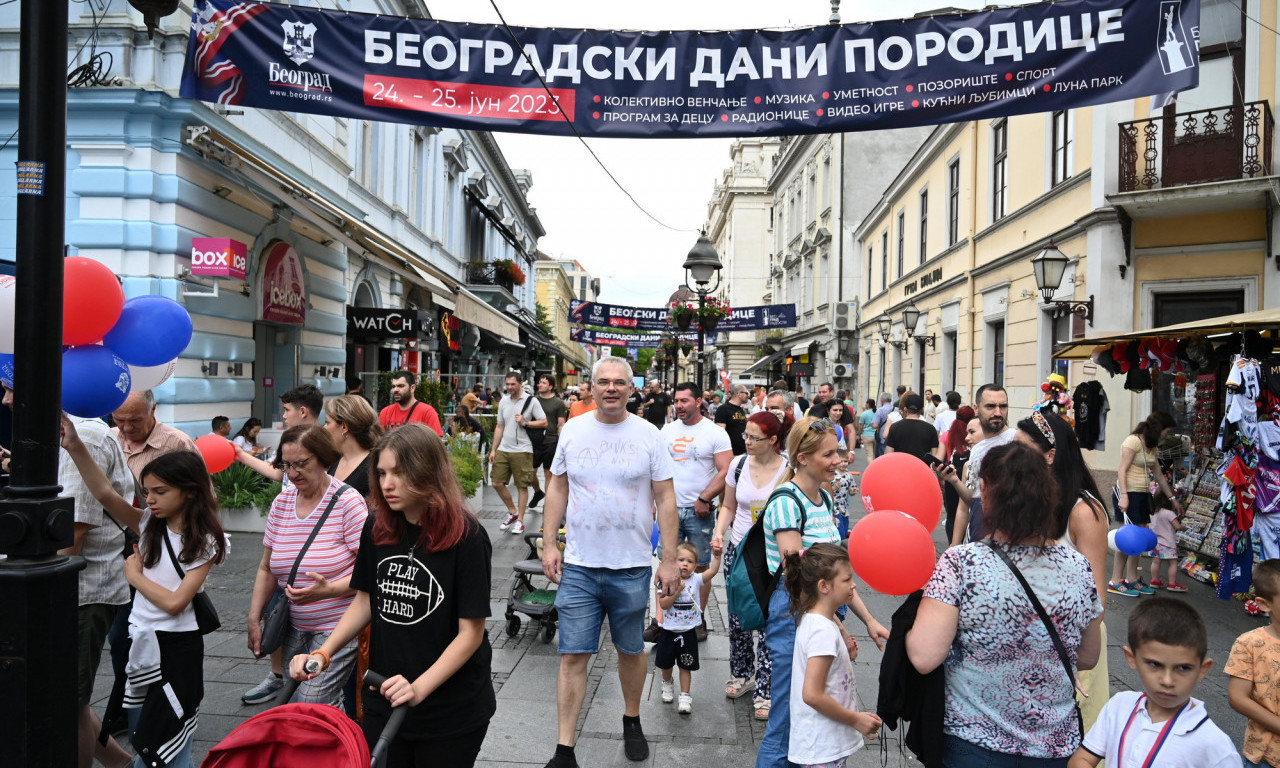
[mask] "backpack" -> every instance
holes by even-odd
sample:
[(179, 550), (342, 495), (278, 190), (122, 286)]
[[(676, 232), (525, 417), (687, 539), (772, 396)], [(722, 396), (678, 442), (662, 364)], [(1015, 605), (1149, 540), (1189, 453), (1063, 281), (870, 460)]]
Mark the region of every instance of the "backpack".
[[(536, 453), (542, 450), (545, 437), (545, 428), (535, 428), (523, 427), (530, 441), (532, 447)], [(526, 395), (526, 401), (520, 413), (527, 419), (529, 407), (532, 403), (534, 395)]]
[[(769, 600), (777, 585), (781, 570), (772, 574), (768, 568), (765, 539), (764, 518), (763, 513), (752, 525), (739, 543), (726, 585), (730, 614), (737, 616), (742, 629), (747, 631), (763, 629), (767, 621)], [(804, 500), (790, 487), (774, 489), (765, 507), (781, 494), (791, 496), (797, 503), (800, 514), (800, 526), (802, 533), (807, 523)], [(833, 504), (829, 496), (824, 491), (823, 501), (830, 511)]]

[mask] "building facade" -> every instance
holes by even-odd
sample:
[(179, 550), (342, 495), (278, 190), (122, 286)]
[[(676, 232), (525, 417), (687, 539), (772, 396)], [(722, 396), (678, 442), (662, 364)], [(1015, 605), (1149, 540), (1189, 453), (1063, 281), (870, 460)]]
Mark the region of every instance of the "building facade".
[(554, 332), (553, 340), (562, 354), (554, 371), (561, 386), (572, 385), (588, 380), (590, 371), (586, 349), (571, 338), (571, 327), (568, 317), (570, 301), (576, 298), (573, 282), (565, 268), (565, 262), (540, 255), (535, 267), (537, 301), (546, 311), (550, 325)]
[[(527, 201), (529, 174), (511, 169), (489, 134), (219, 106), (177, 97), (190, 18), (178, 13), (165, 18), (154, 39), (147, 39), (140, 15), (123, 0), (70, 5), (72, 66), (105, 63), (108, 71), (69, 92), (67, 241), (72, 254), (99, 259), (121, 276), (127, 296), (158, 293), (182, 302), (193, 318), (195, 333), (172, 378), (156, 390), (160, 418), (193, 434), (207, 433), (210, 415), (223, 414), (236, 421), (255, 415), (269, 424), (280, 420), (279, 394), (301, 383), (317, 384), (327, 395), (343, 393), (347, 377), (404, 367), (447, 378), (529, 369), (555, 346), (536, 331), (532, 266), (543, 227)], [(19, 5), (0, 6), (0, 131), (8, 135), (16, 128)], [(193, 240), (227, 237), (245, 244), (247, 276), (242, 280), (193, 276)], [(6, 206), (0, 206), (0, 260), (13, 261), (15, 143), (1, 150)], [(414, 332), (396, 335), (350, 325), (355, 316), (384, 318), (393, 313), (410, 318)], [(425, 17), (424, 3), (402, 0), (376, 10)]]

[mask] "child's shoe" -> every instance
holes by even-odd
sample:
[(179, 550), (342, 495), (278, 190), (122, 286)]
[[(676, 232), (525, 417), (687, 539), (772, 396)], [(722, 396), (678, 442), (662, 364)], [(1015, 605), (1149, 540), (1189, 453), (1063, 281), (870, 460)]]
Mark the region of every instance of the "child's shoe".
[(1154, 578), (1150, 580), (1149, 585), (1151, 588), (1156, 589), (1164, 588), (1166, 585), (1166, 583), (1159, 579)]
[(1150, 586), (1149, 586), (1141, 581), (1143, 580), (1139, 579), (1136, 581), (1129, 583), (1129, 588), (1137, 590), (1141, 595), (1148, 595), (1155, 594), (1155, 590)]
[(675, 700), (674, 684), (674, 680), (661, 680), (661, 699), (663, 703), (671, 703)]
[(1167, 591), (1178, 593), (1184, 593), (1188, 591), (1187, 587), (1178, 583), (1170, 582), (1165, 587)]
[(679, 714), (691, 714), (692, 708), (692, 698), (690, 693), (682, 692), (679, 695), (677, 710)]

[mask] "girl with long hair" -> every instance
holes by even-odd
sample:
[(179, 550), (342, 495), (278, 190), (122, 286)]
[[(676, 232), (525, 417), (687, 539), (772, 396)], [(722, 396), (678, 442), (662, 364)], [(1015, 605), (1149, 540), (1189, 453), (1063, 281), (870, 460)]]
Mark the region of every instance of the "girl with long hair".
[[(189, 768), (199, 705), (203, 697), (203, 640), (192, 603), (213, 566), (225, 560), (228, 550), (206, 466), (198, 453), (175, 451), (157, 457), (145, 466), (139, 478), (146, 505), (139, 527), (141, 538), (124, 564), (124, 576), (135, 591), (130, 616), (127, 680), (122, 698), (114, 694), (108, 706), (107, 722), (117, 715), (123, 705), (129, 724), (131, 742), (138, 756), (132, 765), (141, 768), (157, 759), (174, 768)], [(119, 495), (80, 439), (72, 422), (64, 416), (62, 441), (90, 491), (112, 517), (130, 519), (135, 512), (132, 503)]]
[[(292, 657), (289, 674), (297, 681), (325, 675), (332, 655), (370, 625), (370, 669), (389, 676), (378, 696), (365, 697), (363, 730), (372, 745), (387, 723), (391, 707), (406, 705), (410, 710), (388, 753), (388, 766), (451, 768), (473, 766), (497, 704), (491, 682), (491, 650), (484, 626), (489, 614), (492, 545), (484, 529), (468, 508), (442, 440), (427, 426), (410, 422), (381, 436), (371, 452), (375, 480), (368, 500), (373, 513), (363, 530), (351, 584), (356, 594), (332, 634), (319, 649)], [(320, 663), (320, 671), (308, 674), (305, 663), (313, 658)]]
[[(1170, 433), (1176, 422), (1167, 412), (1154, 411), (1121, 443), (1121, 459), (1117, 474), (1117, 484), (1113, 498), (1116, 521), (1121, 524), (1130, 523), (1145, 527), (1149, 526), (1152, 512), (1151, 499), (1151, 485), (1152, 479), (1171, 501), (1175, 512), (1182, 514), (1182, 508), (1159, 467), (1156, 448), (1161, 438)], [(1124, 554), (1117, 549), (1113, 562), (1111, 579), (1107, 586), (1108, 593), (1131, 597), (1154, 593), (1154, 589), (1141, 581), (1136, 573), (1140, 556)]]
[[(757, 756), (757, 768), (783, 768), (787, 765), (790, 736), (790, 703), (793, 654), (796, 635), (796, 617), (791, 615), (786, 573), (782, 566), (784, 557), (821, 542), (839, 544), (840, 538), (832, 512), (834, 501), (821, 485), (831, 482), (842, 459), (839, 453), (834, 425), (824, 419), (808, 417), (797, 420), (787, 439), (788, 465), (775, 492), (771, 496), (763, 513), (766, 556), (770, 572), (784, 571), (770, 600), (766, 635), (772, 666), (772, 705), (768, 725)], [(855, 590), (850, 590), (848, 606), (866, 626), (870, 636), (881, 649), (889, 631), (873, 617)], [(840, 624), (841, 636), (852, 651), (857, 645)]]
[(249, 417), (237, 433), (233, 436), (232, 441), (238, 448), (242, 448), (256, 457), (260, 457), (267, 450), (258, 446), (257, 437), (262, 428), (262, 420), (256, 417)]
[[(745, 454), (732, 460), (726, 476), (726, 485), (711, 544), (712, 548), (723, 547), (724, 574), (727, 581), (740, 541), (764, 508), (770, 494), (780, 479), (787, 464), (781, 454), (793, 417), (787, 412), (781, 422), (773, 413), (764, 411), (751, 414), (744, 429)], [(769, 716), (771, 692), (771, 663), (763, 630), (749, 631), (742, 628), (737, 616), (729, 614), (730, 676), (724, 687), (727, 698), (739, 698), (754, 689), (753, 713), (757, 720), (767, 720)], [(729, 541), (725, 540), (725, 532), (729, 531)]]

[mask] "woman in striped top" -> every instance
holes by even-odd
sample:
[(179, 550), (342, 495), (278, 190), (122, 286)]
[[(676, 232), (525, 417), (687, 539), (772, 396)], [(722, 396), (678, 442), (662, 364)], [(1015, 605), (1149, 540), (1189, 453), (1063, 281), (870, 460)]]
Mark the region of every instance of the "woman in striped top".
[[(365, 502), (359, 493), (330, 476), (325, 470), (341, 456), (330, 435), (321, 426), (307, 425), (288, 428), (280, 438), (280, 463), (290, 483), (276, 498), (269, 513), (264, 538), (265, 551), (257, 573), (249, 611), (248, 648), (257, 656), (261, 655), (261, 629), (259, 625), (265, 607), (274, 590), (282, 588), (290, 604), (290, 627), (283, 644), (284, 659), (322, 647), (351, 602), (354, 592), (349, 585), (362, 530), (368, 514)], [(343, 707), (343, 686), (356, 660), (356, 642), (346, 643), (331, 659), (338, 673), (302, 683), (292, 700), (296, 702), (325, 703)], [(295, 562), (331, 503), (332, 507), (311, 544), (307, 545), (292, 586), (286, 585)]]

